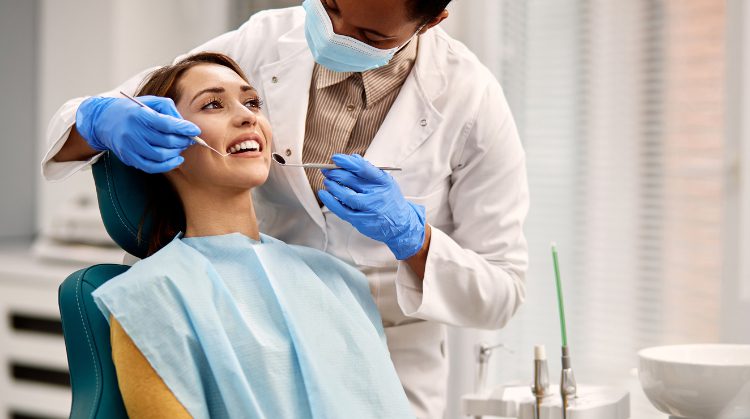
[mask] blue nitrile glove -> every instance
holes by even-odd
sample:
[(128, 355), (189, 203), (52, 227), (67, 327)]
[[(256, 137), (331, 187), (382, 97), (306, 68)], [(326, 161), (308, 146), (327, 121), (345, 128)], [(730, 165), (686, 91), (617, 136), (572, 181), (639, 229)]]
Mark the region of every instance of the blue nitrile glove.
[(154, 96), (143, 96), (138, 99), (150, 108), (144, 108), (126, 98), (98, 97), (91, 97), (82, 102), (76, 113), (76, 129), (91, 147), (99, 151), (110, 150), (125, 164), (149, 173), (167, 172), (180, 165), (184, 160), (180, 154), (194, 142), (190, 137), (200, 135), (200, 129), (194, 124), (181, 118), (172, 99)]
[(377, 168), (359, 155), (336, 154), (331, 159), (341, 169), (323, 170), (325, 190), (318, 191), (319, 198), (331, 211), (344, 220), (350, 223), (361, 233), (375, 240), (385, 243), (399, 260), (407, 259), (417, 253), (423, 247), (425, 236), (425, 210), (423, 206), (412, 204), (405, 199), (393, 177)]

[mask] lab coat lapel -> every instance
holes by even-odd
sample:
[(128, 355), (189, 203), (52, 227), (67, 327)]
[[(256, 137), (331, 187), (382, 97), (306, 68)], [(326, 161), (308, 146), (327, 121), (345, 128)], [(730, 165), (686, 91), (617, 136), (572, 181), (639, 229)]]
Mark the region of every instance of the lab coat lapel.
[[(278, 42), (280, 60), (266, 65), (260, 68), (267, 105), (267, 112), (274, 134), (272, 151), (277, 152), (292, 162), (301, 161), (309, 94), (314, 61), (305, 41), (303, 27), (299, 26), (281, 37)], [(269, 174), (277, 179), (284, 179), (289, 185), (299, 201), (313, 220), (319, 225), (321, 229), (325, 229), (325, 220), (303, 168), (282, 168), (274, 163)], [(291, 156), (287, 156), (286, 150), (291, 150)]]
[[(435, 130), (443, 120), (443, 116), (431, 102), (440, 95), (445, 87), (445, 75), (439, 70), (439, 66), (432, 63), (434, 34), (429, 32), (420, 37), (418, 55), (411, 73), (407, 78), (385, 119), (365, 154), (365, 158), (376, 165), (387, 166), (397, 166), (420, 146)], [(392, 172), (396, 177), (399, 172)]]
[[(397, 98), (365, 154), (365, 158), (377, 165), (396, 166), (418, 148), (435, 130), (443, 120), (443, 116), (431, 102), (442, 93), (445, 87), (445, 76), (433, 60), (435, 33), (428, 33), (421, 36), (417, 60), (411, 73), (407, 78)], [(278, 42), (279, 60), (264, 66), (260, 69), (267, 102), (267, 112), (274, 131), (273, 150), (286, 157), (285, 150), (292, 150), (291, 160), (297, 161), (301, 160), (308, 103), (314, 60), (306, 44), (303, 27), (299, 26), (281, 37)], [(273, 164), (270, 175), (286, 181), (306, 211), (319, 227), (325, 231), (325, 220), (303, 168), (281, 168)]]

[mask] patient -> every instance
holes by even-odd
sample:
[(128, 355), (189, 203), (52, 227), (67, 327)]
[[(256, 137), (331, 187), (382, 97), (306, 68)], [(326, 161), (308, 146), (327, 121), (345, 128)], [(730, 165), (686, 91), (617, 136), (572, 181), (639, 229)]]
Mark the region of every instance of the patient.
[(268, 122), (261, 112), (261, 100), (236, 63), (222, 54), (200, 53), (154, 72), (136, 94), (171, 97), (182, 117), (200, 126), (203, 140), (219, 151), (232, 153), (225, 158), (197, 144), (183, 152), (184, 163), (167, 174), (151, 175), (153, 229), (149, 239), (149, 256), (93, 292), (94, 299), (111, 324), (112, 354), (124, 403), (130, 417), (254, 417), (287, 418), (326, 417), (389, 418), (414, 417), (389, 357), (380, 318), (363, 275), (358, 270), (322, 252), (305, 247), (293, 246), (259, 233), (250, 190), (264, 183), (269, 173), (272, 132)]

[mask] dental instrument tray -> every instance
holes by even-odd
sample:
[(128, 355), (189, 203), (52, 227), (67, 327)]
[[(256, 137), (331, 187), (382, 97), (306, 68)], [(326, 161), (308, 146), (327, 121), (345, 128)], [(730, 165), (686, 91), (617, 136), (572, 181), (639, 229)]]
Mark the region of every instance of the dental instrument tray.
[[(475, 417), (488, 416), (497, 416), (520, 419), (535, 419), (535, 410), (536, 400), (528, 385), (509, 385), (496, 387), (484, 394), (468, 394), (462, 397), (461, 404), (463, 415)], [(628, 419), (630, 415), (630, 408), (629, 391), (622, 389), (604, 386), (578, 385), (576, 398), (572, 400), (568, 408), (567, 419)], [(540, 414), (539, 419), (563, 419), (562, 402), (557, 386), (550, 386), (550, 392), (544, 397), (544, 401), (540, 406)]]

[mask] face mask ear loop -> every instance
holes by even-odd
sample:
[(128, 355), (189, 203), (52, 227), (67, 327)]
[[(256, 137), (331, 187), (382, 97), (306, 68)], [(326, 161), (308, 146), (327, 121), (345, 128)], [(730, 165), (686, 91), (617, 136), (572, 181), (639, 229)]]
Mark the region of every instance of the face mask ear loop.
[(422, 29), (427, 25), (427, 23), (423, 23), (416, 31), (412, 37), (417, 36)]
[(408, 40), (401, 46), (396, 50), (396, 54), (397, 53), (404, 49), (419, 33), (426, 24), (422, 24)]

